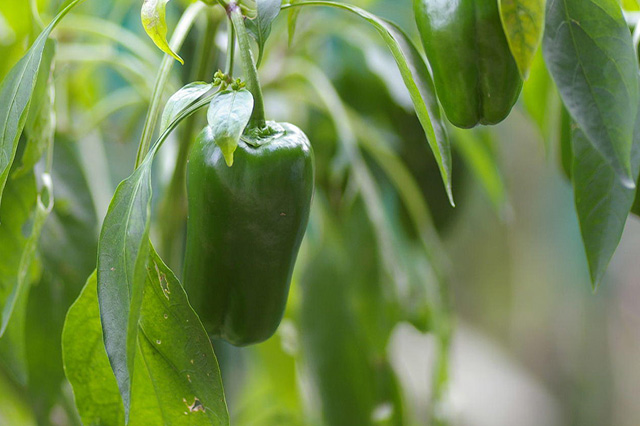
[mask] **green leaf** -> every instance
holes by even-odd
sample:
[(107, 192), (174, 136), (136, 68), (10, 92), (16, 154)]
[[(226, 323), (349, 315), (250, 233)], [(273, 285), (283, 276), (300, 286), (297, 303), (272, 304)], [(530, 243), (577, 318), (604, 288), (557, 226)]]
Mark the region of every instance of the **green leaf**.
[[(572, 179), (574, 190), (575, 203), (588, 262), (592, 283), (594, 289), (598, 287), (605, 273), (609, 263), (620, 241), (626, 221), (635, 198), (635, 190), (624, 186), (617, 178), (615, 171), (589, 142), (584, 132), (579, 128), (574, 128), (572, 140), (573, 144), (573, 158)], [(640, 113), (635, 131), (632, 155), (632, 165), (633, 177), (637, 180), (640, 167)]]
[(451, 182), (451, 171), (452, 165), (450, 144), (439, 103), (435, 94), (435, 89), (431, 75), (424, 59), (412, 42), (402, 30), (394, 24), (378, 17), (362, 9), (344, 4), (331, 2), (323, 2), (349, 11), (356, 14), (371, 24), (377, 29), (393, 55), (412, 100), (416, 112), (438, 164), (444, 185), (451, 204), (455, 205), (453, 198)]
[(535, 54), (541, 41), (543, 32), (544, 24), (545, 0), (499, 0), (499, 6), (501, 19), (507, 40), (521, 75), (525, 80), (528, 76), (529, 72)]
[(126, 179), (117, 188), (103, 223), (98, 246), (98, 265), (97, 269), (98, 297), (106, 350), (124, 403), (126, 417), (128, 420), (131, 406), (131, 378), (134, 371), (138, 328), (149, 250), (150, 209), (152, 192), (151, 183), (151, 171), (153, 160), (157, 151), (174, 128), (184, 119), (210, 103), (212, 96), (207, 96), (179, 113), (152, 147), (138, 168)]
[(560, 120), (558, 132), (558, 136), (560, 147), (560, 160), (563, 172), (568, 179), (571, 181), (573, 165), (573, 144), (572, 140), (573, 136), (573, 132), (572, 128), (574, 124), (568, 112), (563, 105), (560, 112)]
[(150, 212), (152, 191), (151, 184), (151, 169), (153, 156), (149, 155), (132, 175), (120, 183), (111, 202), (103, 224), (98, 247), (98, 263), (97, 274), (99, 302), (106, 349), (113, 370), (115, 374), (124, 404), (126, 417), (128, 418), (131, 402), (131, 378), (134, 366), (139, 317), (146, 272), (146, 265), (149, 249)]
[(167, 40), (166, 6), (169, 0), (144, 0), (141, 11), (141, 21), (146, 32), (159, 49), (171, 56), (182, 64), (184, 64), (183, 59), (172, 50)]
[[(0, 337), (4, 334), (16, 304), (29, 281), (29, 271), (35, 255), (38, 240), (43, 224), (52, 208), (53, 196), (51, 195), (47, 204), (43, 203), (41, 195), (37, 193), (35, 178), (34, 174), (30, 173), (16, 179), (12, 179), (6, 187), (7, 191), (0, 206), (0, 262), (0, 307), (2, 311), (0, 326)], [(49, 175), (44, 175), (45, 190), (51, 194), (51, 180)]]
[(170, 97), (166, 105), (161, 119), (160, 130), (162, 132), (168, 128), (170, 123), (179, 115), (187, 109), (191, 105), (214, 87), (211, 83), (199, 82), (194, 82), (186, 85)]
[(163, 412), (164, 424), (205, 425), (219, 426), (230, 425), (218, 363), (208, 336), (199, 318), (188, 303), (187, 296), (181, 284), (170, 269), (163, 262), (151, 247), (150, 258), (140, 321), (139, 347), (143, 355), (144, 364), (154, 385), (155, 393)]
[(545, 59), (566, 107), (587, 138), (614, 169), (625, 186), (633, 188), (635, 184), (631, 167), (631, 148), (639, 97), (637, 60), (633, 46), (630, 32), (625, 22), (619, 3), (615, 0), (549, 0), (543, 46)]
[(25, 288), (20, 292), (14, 308), (12, 319), (0, 341), (0, 363), (15, 382), (22, 386), (26, 386), (28, 382), (28, 373), (26, 341), (26, 327), (27, 301), (29, 297), (29, 285), (25, 285)]
[(380, 34), (393, 55), (413, 103), (417, 115), (427, 137), (428, 142), (434, 154), (451, 204), (454, 205), (451, 181), (451, 171), (452, 165), (450, 144), (444, 122), (442, 118), (442, 112), (436, 96), (434, 84), (425, 60), (413, 43), (399, 27), (360, 8), (346, 4), (330, 1), (304, 1), (287, 5), (288, 9), (304, 6), (328, 6), (346, 10), (357, 15), (372, 25)]
[(95, 271), (89, 278), (79, 297), (68, 311), (64, 325), (62, 337), (63, 359), (66, 376), (73, 388), (76, 406), (84, 424), (90, 425), (119, 426), (124, 424), (124, 414), (117, 383), (112, 373), (103, 343), (103, 337), (99, 314), (97, 294), (97, 277)]
[(226, 90), (217, 94), (211, 102), (207, 115), (208, 125), (199, 136), (215, 142), (221, 149), (226, 162), (230, 168), (233, 164), (233, 155), (236, 149), (241, 136), (251, 117), (254, 103), (251, 93), (246, 88), (238, 91), (234, 90)]
[(256, 41), (258, 45), (259, 51), (257, 62), (257, 66), (259, 67), (262, 61), (264, 53), (264, 46), (271, 32), (272, 23), (280, 13), (281, 5), (282, 4), (281, 0), (257, 0), (256, 4), (257, 14), (255, 18), (246, 21), (246, 27), (250, 34)]
[(54, 108), (55, 90), (53, 79), (53, 72), (55, 49), (55, 41), (48, 40), (45, 46), (36, 84), (24, 130), (27, 137), (25, 150), (21, 158), (21, 165), (13, 172), (17, 175), (30, 171), (41, 158), (48, 146), (53, 143), (55, 131), (55, 112)]
[[(188, 303), (186, 294), (178, 280), (151, 248), (140, 319), (129, 426), (140, 426), (155, 424), (227, 426), (229, 421), (219, 367), (209, 339), (197, 316)], [(98, 308), (96, 275), (92, 274), (81, 295), (68, 312), (63, 335), (63, 344), (65, 371), (74, 391), (77, 407), (85, 424), (98, 424), (102, 426), (118, 426), (124, 424), (124, 416), (117, 384), (111, 371), (103, 342)], [(84, 339), (76, 339), (81, 334)]]
[(51, 32), (61, 19), (75, 6), (85, 0), (73, 0), (66, 8), (62, 10), (37, 38), (27, 53), (12, 69), (0, 85), (0, 199), (1, 199), (11, 166), (15, 158), (18, 142), (25, 125), (29, 108), (36, 84), (46, 43)]

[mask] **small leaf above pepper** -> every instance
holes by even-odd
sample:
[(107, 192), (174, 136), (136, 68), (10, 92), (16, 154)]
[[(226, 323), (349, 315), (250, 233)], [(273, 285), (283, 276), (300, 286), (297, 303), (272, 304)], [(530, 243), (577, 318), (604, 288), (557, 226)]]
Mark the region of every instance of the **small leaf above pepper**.
[(203, 131), (199, 137), (205, 137), (213, 139), (221, 149), (226, 162), (230, 168), (233, 164), (233, 155), (237, 147), (240, 138), (251, 117), (254, 103), (253, 97), (249, 91), (245, 89), (239, 90), (226, 90), (215, 96), (210, 105), (207, 116), (209, 125)]

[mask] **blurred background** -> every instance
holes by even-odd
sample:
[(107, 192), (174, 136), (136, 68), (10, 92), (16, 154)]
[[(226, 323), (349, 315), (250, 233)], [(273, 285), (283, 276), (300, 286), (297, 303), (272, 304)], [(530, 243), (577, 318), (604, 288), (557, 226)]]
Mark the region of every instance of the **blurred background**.
[[(558, 105), (551, 87), (540, 97), (533, 96), (546, 76), (536, 69), (524, 91), (533, 97), (519, 101), (510, 117), (498, 127), (472, 132), (451, 131), (454, 148), (454, 191), (458, 207), (449, 207), (434, 161), (396, 66), (377, 33), (354, 17), (325, 9), (303, 10), (295, 38), (289, 47), (286, 12), (276, 21), (260, 73), (265, 90), (267, 113), (273, 120), (294, 122), (308, 134), (317, 155), (317, 188), (311, 221), (294, 276), (287, 314), (276, 336), (261, 345), (240, 349), (215, 341), (233, 425), (344, 425), (561, 426), (635, 426), (640, 424), (640, 305), (640, 221), (632, 216), (605, 280), (597, 292), (592, 291), (570, 187), (558, 159)], [(117, 184), (130, 173), (161, 54), (144, 35), (139, 18), (140, 3), (127, 0), (89, 0), (63, 22), (57, 31), (56, 88), (55, 209), (43, 232), (39, 269), (28, 302), (24, 355), (17, 360), (6, 337), (0, 343), (0, 425), (80, 425), (62, 369), (60, 336), (64, 315), (94, 267), (97, 230)], [(201, 125), (201, 115), (177, 130), (156, 161), (153, 238), (168, 264), (179, 274), (181, 268), (185, 208), (180, 171), (175, 165)], [(181, 50), (186, 66), (175, 65), (165, 97), (192, 80), (209, 79), (224, 63), (226, 25), (220, 12), (203, 12)], [(31, 17), (25, 1), (1, 0), (0, 11), (0, 78), (21, 57), (31, 39)], [(410, 0), (354, 0), (350, 2), (398, 23), (416, 41), (417, 37)], [(171, 29), (190, 2), (173, 0), (167, 13)], [(39, 0), (39, 8), (46, 23), (63, 2)], [(178, 188), (176, 198), (167, 199), (172, 184)], [(202, 61), (203, 48), (213, 53)]]

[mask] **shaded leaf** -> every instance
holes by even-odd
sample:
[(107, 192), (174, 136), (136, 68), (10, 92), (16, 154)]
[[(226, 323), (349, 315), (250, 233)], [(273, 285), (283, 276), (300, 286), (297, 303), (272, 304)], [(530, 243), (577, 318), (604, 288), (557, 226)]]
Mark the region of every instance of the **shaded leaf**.
[(167, 40), (166, 6), (169, 0), (144, 0), (141, 11), (141, 22), (146, 32), (159, 49), (171, 56), (182, 64), (184, 64), (183, 59), (172, 50)]
[(244, 130), (248, 124), (253, 110), (254, 101), (250, 91), (243, 89), (238, 91), (234, 90), (226, 90), (217, 94), (211, 102), (207, 115), (208, 125), (199, 136), (199, 138), (205, 138), (214, 142), (220, 147), (226, 162), (230, 168), (233, 164), (233, 155), (237, 147), (240, 138)]
[(526, 80), (535, 54), (541, 41), (543, 32), (544, 24), (545, 0), (499, 0), (499, 6), (501, 19), (507, 40), (512, 54), (516, 62), (521, 75)]
[(617, 0), (548, 0), (544, 42), (544, 53), (546, 62), (569, 112), (587, 138), (615, 170), (623, 183), (629, 187), (634, 187), (635, 182), (631, 168), (631, 148), (639, 97), (637, 73), (638, 68), (630, 33)]
[[(573, 157), (572, 179), (574, 190), (575, 203), (588, 262), (593, 287), (597, 288), (620, 241), (629, 212), (633, 204), (636, 191), (621, 184), (613, 169), (589, 142), (584, 132), (579, 128), (574, 128), (572, 137)], [(640, 167), (640, 118), (636, 127), (632, 155), (632, 164), (633, 176), (637, 180)]]
[(259, 51), (257, 62), (257, 66), (259, 67), (262, 61), (264, 54), (264, 46), (271, 32), (272, 23), (279, 14), (282, 4), (281, 0), (257, 0), (256, 5), (257, 13), (255, 18), (246, 21), (246, 27), (250, 34), (256, 41), (258, 45)]

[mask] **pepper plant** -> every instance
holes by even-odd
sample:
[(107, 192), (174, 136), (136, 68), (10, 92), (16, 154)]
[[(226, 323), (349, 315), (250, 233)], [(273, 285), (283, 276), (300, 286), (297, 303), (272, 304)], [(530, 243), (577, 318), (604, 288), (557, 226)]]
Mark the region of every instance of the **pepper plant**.
[[(28, 396), (26, 407), (0, 392), (0, 424), (173, 425), (369, 425), (449, 424), (440, 402), (447, 391), (451, 340), (455, 327), (449, 290), (450, 264), (440, 239), (458, 197), (457, 168), (475, 181), (501, 216), (509, 204), (495, 148), (493, 127), (509, 117), (516, 102), (541, 131), (547, 151), (560, 153), (560, 166), (571, 183), (593, 289), (601, 283), (630, 213), (640, 214), (640, 203), (635, 200), (640, 161), (638, 62), (638, 4), (613, 0), (397, 0), (392, 3), (415, 21), (400, 26), (364, 8), (344, 2), (319, 0), (84, 1), (27, 1), (0, 4), (0, 254), (0, 385)], [(405, 393), (387, 353), (390, 337), (399, 323), (407, 323), (436, 340), (428, 415), (419, 419), (406, 409)], [(328, 66), (319, 59), (336, 44), (362, 55), (383, 49), (384, 68), (362, 60), (353, 67), (372, 78), (363, 91), (361, 74), (341, 82), (338, 76), (351, 54), (338, 55), (340, 68)], [(257, 356), (262, 362), (237, 364), (247, 356)], [(270, 400), (258, 395), (266, 382)]]

